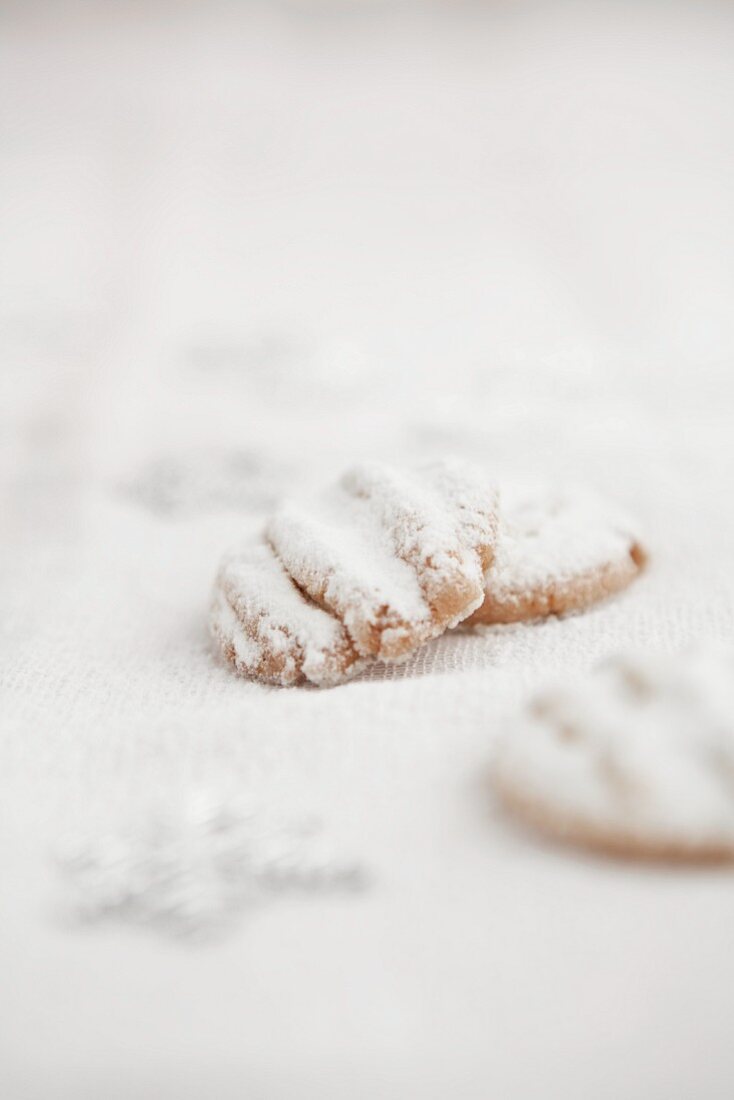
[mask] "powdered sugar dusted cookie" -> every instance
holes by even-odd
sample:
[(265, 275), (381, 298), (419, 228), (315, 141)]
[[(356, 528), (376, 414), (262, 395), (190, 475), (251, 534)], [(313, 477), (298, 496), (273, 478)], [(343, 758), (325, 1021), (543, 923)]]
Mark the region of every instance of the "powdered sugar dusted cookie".
[(336, 618), (317, 606), (297, 588), (267, 544), (253, 540), (240, 550), (230, 553), (222, 562), (213, 590), (210, 618), (211, 630), (225, 657), (239, 673), (264, 682), (286, 686), (308, 681), (319, 686), (333, 685), (349, 678), (360, 670), (361, 662), (343, 626)]
[(493, 560), (497, 525), (495, 492), (481, 473), (459, 462), (442, 462), (414, 471), (400, 471), (378, 463), (364, 463), (348, 471), (337, 484), (310, 502), (284, 505), (268, 524), (265, 534), (284, 566), (300, 587), (319, 605), (339, 617), (360, 656), (394, 660), (404, 657), (418, 646), (466, 618), (484, 598), (484, 572)]
[(618, 510), (592, 494), (580, 489), (556, 490), (548, 486), (508, 486), (501, 489), (501, 520), (495, 561), (487, 571), (484, 602), (469, 620), (469, 624), (509, 623), (580, 610), (624, 588), (638, 575), (645, 561), (645, 554), (632, 522)]
[(619, 659), (596, 670), (578, 687), (540, 696), (523, 716), (507, 730), (498, 747), (494, 775), (497, 792), (508, 807), (541, 830), (571, 842), (622, 855), (663, 859), (734, 860), (734, 652), (706, 651), (665, 660)]

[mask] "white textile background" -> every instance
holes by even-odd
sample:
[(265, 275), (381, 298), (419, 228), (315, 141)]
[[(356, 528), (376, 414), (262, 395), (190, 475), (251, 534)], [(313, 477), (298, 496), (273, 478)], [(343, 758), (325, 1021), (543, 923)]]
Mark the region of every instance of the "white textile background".
[[(734, 348), (734, 7), (724, 3), (589, 4), (7, 3), (1, 5), (0, 475), (2, 487), (0, 825), (0, 1093), (4, 1100), (318, 1098), (645, 1100), (728, 1100), (734, 1087), (733, 877), (626, 867), (552, 849), (508, 825), (492, 804), (485, 779), (495, 730), (548, 677), (572, 677), (619, 648), (671, 652), (699, 638), (729, 639), (734, 629), (732, 367)], [(400, 669), (376, 670), (334, 691), (276, 690), (237, 680), (215, 661), (204, 629), (208, 589), (218, 555), (283, 492), (300, 489), (361, 456), (414, 460), (450, 452), (482, 461), (493, 475), (519, 470), (588, 481), (637, 512), (648, 535), (652, 568), (626, 595), (579, 618), (442, 638)], [(244, 910), (227, 935), (194, 944), (120, 920), (73, 928), (56, 912), (66, 889), (51, 855), (66, 833), (91, 838), (200, 796), (252, 800), (277, 814), (315, 813), (329, 842), (367, 868), (365, 891), (282, 896)]]

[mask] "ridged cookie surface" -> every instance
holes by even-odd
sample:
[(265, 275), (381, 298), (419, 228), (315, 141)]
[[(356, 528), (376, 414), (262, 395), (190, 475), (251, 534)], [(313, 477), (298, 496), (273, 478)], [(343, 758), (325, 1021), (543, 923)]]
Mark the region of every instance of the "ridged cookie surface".
[(298, 589), (265, 542), (254, 540), (225, 556), (215, 582), (210, 610), (210, 628), (224, 656), (240, 674), (265, 682), (285, 686), (306, 682), (319, 686), (328, 686), (344, 681), (357, 673), (361, 666), (359, 658), (342, 624), (334, 617), (316, 605)]
[(498, 745), (494, 773), (495, 786), (501, 799), (510, 810), (540, 830), (568, 842), (620, 855), (644, 858), (701, 861), (734, 860), (734, 653), (703, 651), (670, 659), (619, 659), (602, 666), (576, 686), (540, 696), (506, 731)]
[(288, 573), (316, 604), (334, 614), (342, 623), (357, 652), (364, 657), (394, 660), (403, 658), (420, 645), (466, 618), (484, 599), (484, 572), (493, 560), (497, 523), (496, 493), (483, 475), (461, 462), (442, 462), (413, 471), (402, 471), (377, 463), (366, 463), (349, 470), (334, 486), (310, 501), (285, 504), (268, 523), (265, 535)]

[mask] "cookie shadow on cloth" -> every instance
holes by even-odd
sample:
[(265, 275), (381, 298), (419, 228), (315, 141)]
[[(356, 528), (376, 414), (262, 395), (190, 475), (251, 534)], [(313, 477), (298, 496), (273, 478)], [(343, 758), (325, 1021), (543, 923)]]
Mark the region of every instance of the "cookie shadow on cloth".
[(449, 633), (433, 640), (411, 654), (406, 661), (399, 663), (376, 662), (361, 672), (352, 682), (357, 683), (369, 681), (402, 680), (422, 677), (454, 674), (493, 666), (496, 645), (472, 630), (459, 633)]

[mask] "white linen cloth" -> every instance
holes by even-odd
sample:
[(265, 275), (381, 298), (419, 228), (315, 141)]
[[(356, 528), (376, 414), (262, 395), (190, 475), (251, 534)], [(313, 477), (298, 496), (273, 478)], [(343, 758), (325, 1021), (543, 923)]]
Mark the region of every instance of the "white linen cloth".
[[(0, 443), (2, 486), (0, 825), (0, 1093), (5, 1099), (317, 1097), (601, 1100), (731, 1096), (734, 884), (731, 874), (631, 868), (552, 848), (515, 829), (495, 810), (485, 779), (495, 730), (548, 677), (571, 678), (618, 649), (671, 652), (697, 639), (730, 640), (734, 623), (732, 468), (734, 11), (726, 5), (339, 5), (155, 4), (5, 4), (2, 36), (0, 194), (3, 218)], [(651, 552), (651, 569), (627, 594), (578, 618), (443, 637), (401, 668), (377, 669), (334, 691), (274, 690), (236, 679), (214, 658), (205, 629), (208, 590), (220, 551), (261, 519), (271, 502), (365, 456), (413, 461), (447, 452), (482, 461), (492, 477), (514, 471), (588, 482), (640, 515)], [(289, 821), (304, 812), (320, 819), (324, 843), (366, 875), (365, 890), (284, 895), (240, 907), (227, 934), (196, 943), (121, 919), (79, 929), (58, 916), (69, 886), (53, 858), (66, 836), (111, 843), (162, 813), (177, 827), (203, 799)]]

